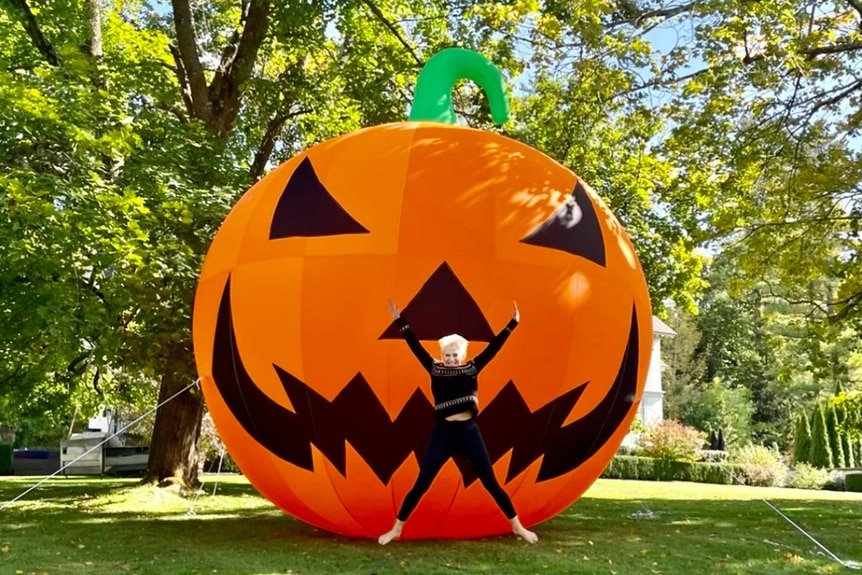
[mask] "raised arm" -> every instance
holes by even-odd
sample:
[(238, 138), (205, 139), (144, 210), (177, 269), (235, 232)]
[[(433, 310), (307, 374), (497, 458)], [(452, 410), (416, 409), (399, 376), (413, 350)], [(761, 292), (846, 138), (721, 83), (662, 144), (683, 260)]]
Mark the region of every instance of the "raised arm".
[(389, 302), (390, 313), (393, 319), (399, 327), (402, 335), (413, 353), (419, 361), (423, 368), (430, 372), (433, 366), (434, 362), (433, 358), (422, 345), (406, 320), (401, 315), (394, 301), (390, 299)]
[(516, 302), (514, 305), (514, 313), (512, 318), (508, 323), (489, 343), (472, 361), (478, 371), (480, 371), (495, 357), (519, 322), (520, 317), (518, 308)]

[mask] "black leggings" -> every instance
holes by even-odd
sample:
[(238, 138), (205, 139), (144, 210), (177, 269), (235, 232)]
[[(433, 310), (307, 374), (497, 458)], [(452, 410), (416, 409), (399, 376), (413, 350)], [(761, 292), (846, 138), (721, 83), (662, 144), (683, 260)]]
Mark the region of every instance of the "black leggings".
[(406, 521), (445, 463), (454, 454), (462, 454), (474, 468), (484, 488), (489, 492), (508, 519), (514, 518), (516, 513), (509, 497), (499, 484), (494, 474), (489, 456), (475, 419), (464, 421), (453, 421), (443, 420), (436, 423), (421, 464), (419, 474), (414, 485), (405, 497), (397, 517), (401, 522)]

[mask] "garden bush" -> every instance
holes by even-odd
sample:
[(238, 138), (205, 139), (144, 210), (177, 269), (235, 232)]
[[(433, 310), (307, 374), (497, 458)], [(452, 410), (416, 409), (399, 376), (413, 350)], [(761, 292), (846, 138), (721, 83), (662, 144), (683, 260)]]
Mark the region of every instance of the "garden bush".
[(846, 491), (858, 492), (862, 492), (862, 472), (853, 472), (844, 474), (844, 487)]
[(758, 445), (750, 444), (734, 452), (731, 456), (731, 461), (736, 464), (741, 474), (740, 478), (746, 485), (770, 487), (781, 485), (786, 477), (786, 469), (778, 452), (772, 449)]
[(787, 477), (787, 487), (803, 489), (822, 489), (830, 480), (830, 475), (828, 471), (818, 468), (806, 463), (797, 463)]
[(734, 483), (733, 476), (739, 473), (732, 465), (728, 464), (676, 461), (646, 457), (630, 456), (615, 456), (601, 476), (605, 478), (616, 479), (628, 479), (662, 481), (684, 481), (730, 485)]
[(729, 457), (729, 452), (725, 451), (717, 450), (701, 450), (700, 455), (700, 461), (704, 462), (713, 463), (717, 463), (726, 462)]
[(672, 420), (665, 420), (654, 426), (639, 440), (639, 454), (659, 459), (694, 462), (699, 459), (701, 450), (706, 441), (705, 433)]

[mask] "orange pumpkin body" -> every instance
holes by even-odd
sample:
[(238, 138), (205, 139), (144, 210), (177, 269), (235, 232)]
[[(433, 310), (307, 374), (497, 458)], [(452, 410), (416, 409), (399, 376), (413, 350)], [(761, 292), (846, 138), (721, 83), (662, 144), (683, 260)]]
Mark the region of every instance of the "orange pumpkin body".
[[(434, 420), (428, 377), (393, 327), (385, 302), (393, 297), (430, 353), (439, 358), (438, 337), (455, 331), (470, 339), (470, 358), (511, 318), (513, 300), (521, 309), (521, 323), (479, 379), (480, 424), (497, 475), (526, 526), (544, 521), (572, 504), (604, 470), (627, 431), (643, 389), (651, 351), (651, 311), (645, 279), (631, 243), (612, 213), (573, 173), (532, 148), (493, 133), (437, 123), (414, 122), (372, 127), (322, 143), (281, 165), (246, 192), (223, 223), (206, 257), (196, 296), (193, 327), (196, 360), (207, 404), (221, 436), (237, 465), (259, 491), (286, 512), (313, 525), (345, 535), (374, 537), (389, 529), (402, 500), (418, 474), (418, 461)], [(466, 466), (450, 459), (407, 523), (401, 538), (463, 538), (507, 533), (510, 525)]]

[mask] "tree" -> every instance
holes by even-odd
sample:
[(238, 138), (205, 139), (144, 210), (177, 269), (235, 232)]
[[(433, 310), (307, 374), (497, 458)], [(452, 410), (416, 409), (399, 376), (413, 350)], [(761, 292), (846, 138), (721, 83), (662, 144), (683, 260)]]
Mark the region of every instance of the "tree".
[[(11, 0), (3, 11), (0, 124), (4, 226), (4, 307), (13, 319), (3, 331), (3, 377), (18, 394), (68, 409), (83, 397), (152, 397), (135, 389), (156, 387), (163, 402), (194, 381), (189, 328), (196, 274), (210, 238), (237, 195), (275, 163), (320, 140), (370, 124), (403, 119), (416, 74), (427, 55), (452, 42), (485, 51), (514, 78), (530, 64), (536, 72), (534, 86), (563, 87), (567, 72), (547, 56), (562, 55), (584, 86), (603, 90), (556, 91), (561, 108), (547, 107), (523, 94), (524, 121), (511, 129), (572, 166), (611, 199), (639, 242), (657, 307), (667, 294), (685, 302), (698, 287), (698, 264), (689, 235), (697, 224), (692, 218), (680, 224), (668, 212), (663, 189), (650, 175), (667, 174), (669, 166), (646, 149), (660, 126), (644, 95), (625, 90), (637, 75), (629, 64), (654, 59), (632, 22), (616, 23), (616, 15), (550, 6), (537, 13), (532, 3), (494, 4), (435, 2), (412, 6), (388, 2), (286, 3), (252, 0), (238, 6), (173, 0), (170, 13), (158, 13), (141, 3), (87, 4)], [(202, 410), (200, 393), (190, 388), (158, 411), (152, 442), (150, 479), (196, 483), (195, 447)], [(488, 126), (486, 106), (476, 90), (459, 86), (456, 101), (463, 118), (472, 125)], [(548, 119), (575, 126), (581, 113), (594, 137), (565, 154), (572, 132), (543, 129)], [(608, 152), (620, 147), (620, 162), (604, 165)], [(608, 114), (595, 106), (597, 97), (610, 96)], [(527, 21), (532, 29), (527, 52), (521, 34)], [(595, 25), (613, 27), (613, 36), (595, 34)]]
[[(35, 44), (16, 44), (20, 51), (4, 53), (4, 79), (4, 109), (16, 110), (15, 116), (5, 122), (4, 144), (4, 209), (14, 224), (2, 230), (10, 236), (10, 269), (4, 280), (4, 301), (16, 315), (2, 338), (17, 355), (8, 365), (23, 394), (57, 405), (63, 404), (40, 390), (50, 385), (59, 390), (56, 398), (86, 397), (85, 380), (96, 394), (86, 406), (114, 397), (147, 396), (133, 389), (158, 377), (165, 388), (193, 381), (189, 347), (178, 334), (188, 333), (188, 313), (200, 255), (224, 212), (237, 180), (221, 165), (217, 140), (169, 111), (171, 101), (165, 88), (171, 85), (167, 39), (127, 23), (116, 13), (96, 13), (99, 3), (89, 3), (91, 13), (82, 13), (67, 5), (51, 5), (36, 16), (22, 0), (14, 13)], [(195, 482), (196, 466), (187, 465), (179, 475), (189, 483)], [(178, 399), (200, 407), (200, 398), (190, 393)], [(154, 463), (164, 453), (155, 440)], [(71, 415), (72, 402), (66, 402), (65, 415)], [(189, 435), (194, 439), (194, 410)]]
[(746, 444), (750, 439), (753, 408), (750, 394), (745, 387), (728, 388), (719, 380), (715, 380), (709, 385), (691, 395), (688, 404), (684, 406), (684, 416), (681, 422), (699, 429), (718, 429), (724, 443), (731, 446), (740, 446)]
[(838, 420), (835, 405), (827, 402), (824, 406), (826, 414), (827, 432), (834, 467), (845, 467), (846, 465), (844, 450), (844, 443), (838, 427)]
[(855, 440), (862, 440), (862, 392), (854, 392), (850, 393), (843, 393), (831, 399), (831, 403), (842, 412), (843, 416), (838, 425), (840, 431), (851, 437)]
[(813, 466), (830, 469), (834, 467), (834, 462), (829, 439), (824, 403), (817, 403), (814, 410), (812, 428), (812, 444), (810, 462)]
[[(661, 81), (678, 89), (669, 95), (668, 115), (678, 122), (673, 136), (662, 148), (680, 164), (679, 192), (703, 196), (705, 237), (737, 250), (740, 276), (755, 284), (774, 272), (792, 301), (811, 301), (807, 293), (808, 280), (824, 276), (836, 280), (836, 288), (829, 307), (821, 306), (821, 313), (833, 322), (858, 317), (862, 292), (859, 258), (860, 187), (860, 155), (854, 151), (851, 141), (862, 121), (851, 102), (859, 85), (858, 31), (862, 15), (857, 2), (839, 2), (825, 6), (813, 0), (798, 2), (780, 0), (765, 6), (743, 2), (683, 5), (674, 18), (689, 25), (693, 42), (681, 42), (669, 51), (668, 59), (700, 60), (683, 75), (670, 74)], [(691, 174), (700, 173), (696, 186)], [(709, 201), (720, 196), (722, 203)]]
[(701, 335), (697, 328), (696, 318), (677, 307), (668, 309), (668, 323), (677, 334), (673, 337), (662, 341), (662, 359), (668, 367), (662, 372), (662, 385), (664, 392), (664, 409), (667, 418), (678, 420), (702, 429), (707, 429), (700, 425), (705, 422), (693, 421), (687, 418), (687, 409), (707, 385), (706, 374), (706, 362), (703, 354), (699, 352), (701, 341)]
[(808, 463), (811, 457), (812, 441), (812, 432), (806, 410), (801, 410), (797, 417), (797, 423), (794, 434), (793, 461), (794, 464), (803, 463)]

